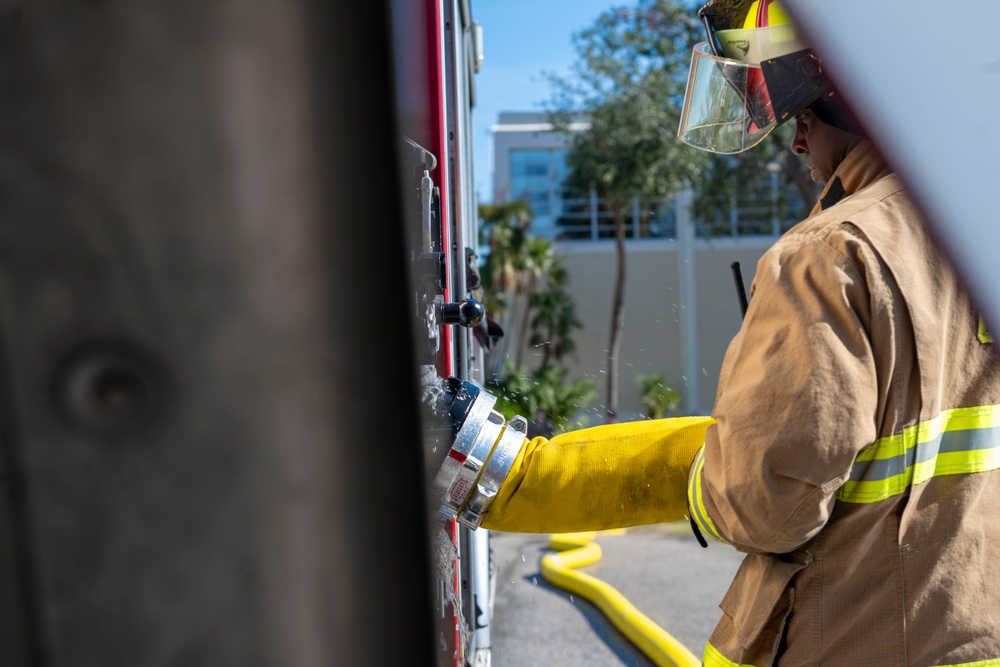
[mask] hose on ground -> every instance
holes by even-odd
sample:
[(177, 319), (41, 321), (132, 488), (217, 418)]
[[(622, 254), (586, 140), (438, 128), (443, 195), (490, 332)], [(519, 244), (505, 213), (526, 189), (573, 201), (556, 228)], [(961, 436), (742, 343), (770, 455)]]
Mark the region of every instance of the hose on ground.
[(541, 560), (541, 571), (543, 578), (551, 584), (584, 598), (596, 606), (616, 628), (659, 667), (701, 667), (701, 662), (682, 644), (641, 612), (618, 591), (607, 583), (576, 569), (598, 562), (602, 554), (600, 547), (595, 541), (596, 532), (554, 534), (550, 536), (549, 547), (557, 552), (544, 556)]

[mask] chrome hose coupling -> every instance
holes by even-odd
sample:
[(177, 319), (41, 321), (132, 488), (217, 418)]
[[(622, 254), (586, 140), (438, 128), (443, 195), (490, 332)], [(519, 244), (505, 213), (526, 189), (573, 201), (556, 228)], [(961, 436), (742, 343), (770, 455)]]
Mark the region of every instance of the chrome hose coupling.
[[(518, 454), (523, 445), (527, 430), (527, 422), (524, 417), (516, 416), (506, 423), (471, 492), (466, 503), (459, 516), (459, 522), (474, 529), (479, 527), (483, 519), (483, 515), (495, 498), (502, 484), (507, 477)], [(502, 419), (494, 410), (491, 415), (496, 415)]]
[(473, 529), (478, 528), (486, 512), (510, 471), (527, 433), (527, 421), (518, 415), (507, 422), (494, 408), (496, 397), (466, 382), (453, 377), (443, 380), (424, 375), (424, 401), (429, 399), (437, 402), (439, 414), (447, 404), (447, 413), (457, 428), (452, 444), (435, 477), (432, 486), (432, 497), (441, 499), (438, 517), (442, 520), (456, 519), (462, 524)]

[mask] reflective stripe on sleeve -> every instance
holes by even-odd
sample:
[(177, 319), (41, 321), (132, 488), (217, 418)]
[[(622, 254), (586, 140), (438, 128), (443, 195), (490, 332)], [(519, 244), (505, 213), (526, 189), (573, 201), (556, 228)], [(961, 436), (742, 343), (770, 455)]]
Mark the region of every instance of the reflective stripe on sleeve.
[(994, 342), (994, 338), (986, 328), (984, 320), (980, 317), (978, 321), (977, 336), (979, 341), (984, 344), (990, 344)]
[(848, 480), (838, 492), (838, 500), (856, 503), (873, 503), (904, 493), (911, 487), (937, 476), (983, 472), (1000, 468), (1000, 406), (982, 406), (947, 410), (931, 420), (919, 423), (898, 434), (879, 439), (862, 451), (855, 460)]
[[(707, 643), (703, 654), (702, 661), (704, 667), (754, 667), (751, 665), (734, 662), (728, 659), (717, 649), (709, 643)], [(944, 665), (938, 665), (934, 667), (1000, 667), (1000, 659), (988, 659), (985, 660), (967, 663)]]
[(692, 470), (688, 480), (688, 503), (693, 519), (702, 533), (707, 535), (717, 542), (728, 544), (719, 534), (707, 512), (704, 505), (702, 490), (702, 473), (704, 466), (704, 445), (698, 451), (692, 464)]
[(707, 643), (702, 660), (704, 667), (754, 667), (751, 665), (745, 665), (728, 660), (721, 652), (709, 643)]

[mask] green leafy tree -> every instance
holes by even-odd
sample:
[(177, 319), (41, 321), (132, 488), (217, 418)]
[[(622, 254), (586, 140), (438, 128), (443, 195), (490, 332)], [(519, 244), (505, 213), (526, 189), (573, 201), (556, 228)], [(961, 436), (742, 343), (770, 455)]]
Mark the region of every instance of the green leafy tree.
[(698, 178), (707, 169), (707, 155), (676, 140), (692, 46), (702, 36), (692, 6), (673, 0), (641, 0), (633, 7), (613, 7), (599, 16), (594, 25), (573, 36), (578, 59), (569, 77), (549, 76), (555, 92), (549, 108), (556, 127), (566, 128), (575, 111), (585, 111), (590, 123), (590, 130), (572, 135), (572, 149), (567, 161), (570, 171), (566, 185), (580, 194), (593, 191), (601, 198), (615, 226), (616, 266), (607, 361), (607, 420), (615, 421), (618, 402), (618, 358), (625, 303), (626, 258), (625, 247), (626, 224), (633, 196), (666, 197)]
[[(575, 304), (566, 289), (568, 275), (562, 260), (554, 254), (552, 241), (530, 235), (531, 211), (525, 202), (479, 206), (481, 243), (488, 245), (489, 251), (480, 268), (482, 283), (482, 299), (489, 313), (507, 323), (520, 320), (522, 324), (517, 337), (517, 360), (511, 360), (502, 345), (491, 352), (487, 384), (498, 393), (500, 407), (508, 418), (515, 414), (552, 423), (555, 428), (564, 430), (572, 414), (593, 399), (596, 380), (566, 381), (567, 370), (557, 365), (564, 355), (575, 348), (571, 333), (581, 325), (575, 314)], [(532, 372), (521, 364), (520, 353), (528, 341), (543, 351), (540, 367)]]
[(566, 289), (568, 274), (560, 257), (555, 257), (546, 277), (546, 288), (534, 292), (531, 297), (535, 313), (531, 321), (531, 326), (534, 333), (530, 342), (535, 347), (542, 350), (541, 369), (547, 368), (553, 362), (559, 363), (565, 354), (572, 353), (576, 348), (571, 334), (582, 325), (575, 312), (575, 303)]
[[(600, 15), (593, 25), (573, 37), (578, 58), (569, 76), (549, 75), (554, 91), (548, 108), (554, 123), (572, 138), (572, 149), (566, 165), (571, 169), (566, 184), (578, 197), (594, 191), (615, 225), (616, 266), (607, 360), (607, 412), (609, 421), (614, 421), (618, 402), (618, 356), (623, 323), (626, 270), (625, 235), (632, 197), (666, 197), (687, 186), (697, 184), (696, 216), (727, 216), (735, 197), (738, 205), (749, 198), (761, 201), (750, 189), (770, 179), (769, 165), (779, 165), (782, 191), (790, 185), (796, 189), (804, 202), (811, 203), (818, 193), (805, 172), (802, 158), (790, 152), (792, 125), (786, 125), (753, 150), (732, 156), (710, 155), (679, 142), (677, 135), (693, 45), (705, 37), (696, 15), (700, 0), (638, 0), (634, 6), (614, 6)], [(582, 110), (591, 124), (588, 132), (569, 133), (569, 124)]]
[(660, 419), (666, 417), (678, 408), (681, 397), (680, 392), (669, 384), (664, 376), (659, 374), (645, 374), (637, 376), (636, 381), (640, 389), (642, 403), (647, 407), (647, 416), (652, 419)]
[(583, 378), (572, 381), (566, 379), (567, 369), (551, 365), (531, 372), (508, 359), (505, 362), (505, 374), (488, 382), (490, 389), (497, 397), (496, 409), (508, 419), (516, 415), (550, 420), (556, 433), (568, 430), (572, 424), (572, 416), (596, 395), (597, 380)]

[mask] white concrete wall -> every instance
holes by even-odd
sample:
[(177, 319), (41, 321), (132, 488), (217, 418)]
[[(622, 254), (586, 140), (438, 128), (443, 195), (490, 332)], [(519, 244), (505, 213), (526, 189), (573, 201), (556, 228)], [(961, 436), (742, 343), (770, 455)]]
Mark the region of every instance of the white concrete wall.
[[(685, 395), (696, 392), (695, 413), (708, 414), (713, 406), (723, 354), (742, 322), (730, 264), (739, 260), (748, 293), (758, 259), (776, 238), (770, 237), (749, 237), (740, 239), (697, 240), (694, 247), (696, 312), (688, 315), (681, 306), (680, 291), (679, 250), (677, 241), (626, 241), (627, 265), (624, 325), (619, 358), (619, 410), (622, 420), (642, 416), (644, 409), (636, 379), (639, 374), (658, 373), (665, 375)], [(615, 269), (614, 242), (610, 241), (564, 241), (556, 244), (556, 252), (563, 257), (570, 276), (569, 289), (584, 327), (573, 334), (578, 350), (563, 362), (570, 369), (569, 378), (592, 377), (600, 381), (598, 397), (592, 404), (592, 424), (601, 423), (606, 396), (606, 370)], [(696, 322), (697, 362), (687, 365), (682, 348), (682, 317), (693, 316)], [(526, 348), (523, 358), (530, 368), (537, 353)], [(685, 367), (694, 366), (696, 377), (687, 377)]]

